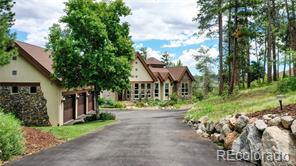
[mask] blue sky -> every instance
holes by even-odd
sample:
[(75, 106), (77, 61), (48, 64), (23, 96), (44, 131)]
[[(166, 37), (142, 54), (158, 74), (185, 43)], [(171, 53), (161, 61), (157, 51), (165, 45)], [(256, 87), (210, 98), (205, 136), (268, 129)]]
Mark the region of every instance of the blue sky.
[[(180, 59), (185, 66), (186, 64), (194, 75), (198, 73), (195, 67), (195, 62), (192, 55), (196, 53), (198, 48), (202, 46), (210, 47), (210, 56), (217, 57), (218, 53), (217, 46), (217, 39), (210, 39), (203, 33), (197, 29), (198, 23), (192, 22), (192, 18), (196, 16), (198, 12), (196, 5), (196, 0), (125, 0), (126, 4), (132, 9), (132, 15), (122, 19), (130, 24), (130, 32), (134, 42), (134, 46), (137, 50), (142, 47), (146, 47), (148, 50), (148, 56), (157, 58), (159, 59), (162, 53), (167, 52), (171, 54), (174, 62)], [(47, 42), (48, 29), (53, 23), (57, 23), (59, 18), (63, 15), (64, 0), (15, 0), (16, 4), (13, 11), (16, 13), (16, 22), (13, 28), (13, 31), (17, 32), (17, 39), (26, 42), (37, 45), (42, 46)]]

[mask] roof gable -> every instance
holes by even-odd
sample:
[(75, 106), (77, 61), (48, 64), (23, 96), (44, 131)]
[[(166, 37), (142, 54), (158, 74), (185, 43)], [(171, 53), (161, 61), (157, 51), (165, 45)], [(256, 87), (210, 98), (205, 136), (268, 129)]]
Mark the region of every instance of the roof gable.
[(191, 73), (187, 67), (181, 66), (183, 67), (169, 67), (167, 68), (173, 77), (175, 81), (179, 81), (183, 78), (186, 73), (187, 73), (192, 81), (194, 81), (194, 78)]

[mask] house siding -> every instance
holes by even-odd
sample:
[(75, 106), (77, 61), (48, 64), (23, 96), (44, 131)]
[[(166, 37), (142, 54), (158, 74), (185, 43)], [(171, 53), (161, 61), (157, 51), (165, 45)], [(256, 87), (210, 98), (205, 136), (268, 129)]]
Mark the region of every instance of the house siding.
[[(46, 105), (50, 123), (53, 125), (56, 125), (62, 122), (61, 111), (60, 112), (62, 106), (60, 100), (61, 102), (61, 88), (57, 86), (54, 82), (49, 81), (49, 79), (42, 74), (34, 67), (21, 56), (19, 55), (16, 60), (11, 60), (10, 63), (4, 66), (0, 67), (0, 82), (6, 83), (5, 82), (9, 83), (13, 82), (16, 83), (20, 83), (33, 82), (40, 83), (40, 87), (42, 91), (44, 94), (45, 99), (47, 100), (47, 104)], [(12, 75), (13, 70), (17, 71), (17, 75)]]

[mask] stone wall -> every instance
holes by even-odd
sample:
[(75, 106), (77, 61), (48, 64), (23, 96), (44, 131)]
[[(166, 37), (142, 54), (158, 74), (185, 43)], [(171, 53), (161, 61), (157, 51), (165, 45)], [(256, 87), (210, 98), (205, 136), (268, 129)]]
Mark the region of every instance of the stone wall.
[(3, 108), (5, 112), (9, 112), (13, 113), (16, 117), (22, 121), (24, 125), (29, 126), (45, 126), (50, 125), (49, 118), (47, 113), (47, 109), (46, 105), (47, 101), (44, 97), (42, 92), (40, 86), (37, 86), (37, 93), (33, 94), (30, 94), (30, 87), (28, 86), (20, 86), (18, 87), (19, 91), (19, 93), (15, 94), (11, 94), (11, 87), (9, 86), (0, 86), (0, 107), (2, 107)]

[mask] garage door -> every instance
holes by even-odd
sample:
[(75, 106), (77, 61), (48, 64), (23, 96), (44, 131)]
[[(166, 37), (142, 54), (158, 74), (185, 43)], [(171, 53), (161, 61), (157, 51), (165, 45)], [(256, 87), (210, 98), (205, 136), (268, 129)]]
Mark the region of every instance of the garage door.
[(80, 95), (79, 93), (78, 108), (78, 116), (85, 114), (86, 114), (86, 93), (81, 93)]
[(94, 109), (94, 94), (92, 93), (90, 93), (88, 97), (88, 111), (93, 111)]
[(64, 109), (64, 123), (65, 123), (71, 120), (75, 119), (75, 95), (68, 95), (70, 96), (65, 96)]

